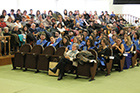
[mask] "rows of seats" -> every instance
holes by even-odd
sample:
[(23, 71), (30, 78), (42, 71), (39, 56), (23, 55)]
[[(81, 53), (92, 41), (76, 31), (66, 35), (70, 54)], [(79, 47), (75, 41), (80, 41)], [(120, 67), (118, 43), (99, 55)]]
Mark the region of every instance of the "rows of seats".
[[(61, 47), (56, 50), (55, 47), (51, 46), (45, 47), (44, 49), (41, 45), (37, 45), (33, 47), (29, 44), (24, 44), (20, 49), (20, 51), (15, 53), (15, 58), (13, 59), (12, 66), (13, 64), (13, 69), (17, 69), (17, 67), (24, 68), (23, 71), (27, 71), (29, 69), (34, 69), (36, 73), (40, 71), (40, 70), (47, 71), (49, 70), (49, 63), (52, 62), (59, 62), (59, 61), (64, 55), (65, 47)], [(97, 61), (98, 54), (95, 50), (91, 49), (87, 51), (90, 51), (95, 57), (96, 63), (84, 63), (84, 65), (81, 65), (79, 62), (76, 71), (76, 78), (79, 78), (79, 76), (84, 76), (91, 77), (90, 81), (91, 80), (94, 80), (94, 78), (96, 74), (98, 68), (98, 59)], [(109, 76), (112, 69), (112, 63), (114, 58), (113, 56), (113, 52), (111, 48), (110, 50), (110, 56), (108, 56), (109, 58), (109, 62), (106, 62), (106, 77), (108, 74)], [(134, 48), (134, 51), (130, 52), (133, 54), (132, 61), (132, 66), (133, 68), (135, 63), (136, 57), (136, 45)], [(120, 62), (121, 68), (121, 72), (123, 69), (124, 64), (125, 60), (125, 56), (128, 56), (124, 54), (120, 54), (120, 56), (123, 56)], [(65, 68), (66, 72), (67, 71), (72, 69), (72, 65), (68, 64)]]

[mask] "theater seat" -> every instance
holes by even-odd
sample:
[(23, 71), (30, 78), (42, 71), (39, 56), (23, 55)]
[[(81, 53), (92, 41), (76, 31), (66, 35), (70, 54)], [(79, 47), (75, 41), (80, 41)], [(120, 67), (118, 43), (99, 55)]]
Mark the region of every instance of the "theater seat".
[(25, 70), (23, 71), (25, 71), (28, 69), (26, 68), (35, 69), (37, 68), (37, 65), (38, 55), (42, 53), (43, 51), (43, 47), (40, 45), (35, 45), (31, 51), (31, 52), (26, 54), (25, 65)]
[(43, 70), (48, 71), (49, 65), (49, 61), (52, 54), (53, 56), (56, 50), (55, 47), (51, 46), (47, 46), (47, 48), (46, 46), (42, 54), (39, 54), (37, 65), (37, 72), (39, 72), (39, 70)]
[[(84, 65), (82, 65), (78, 63), (77, 71), (76, 75), (76, 79), (77, 78), (80, 76), (78, 75), (83, 76), (91, 77), (90, 82), (92, 79), (93, 81), (96, 73), (97, 66), (97, 62), (96, 63), (92, 62), (94, 63), (84, 63)], [(93, 50), (89, 49), (91, 50), (87, 50), (90, 51), (95, 57), (96, 62), (97, 60), (97, 57), (98, 55), (96, 51), (92, 49)]]
[(63, 56), (64, 58), (65, 47), (61, 47), (57, 49), (54, 55), (51, 56), (50, 61), (55, 62), (59, 62), (59, 61)]
[(108, 74), (109, 76), (112, 68), (113, 59), (114, 59), (113, 55), (113, 51), (114, 50), (110, 49), (111, 55), (109, 57), (109, 61), (110, 62), (106, 63), (106, 65), (107, 72), (106, 77)]
[(25, 67), (25, 64), (26, 54), (30, 52), (32, 48), (33, 47), (29, 44), (26, 44), (22, 46), (21, 47), (19, 51), (20, 52), (16, 52), (15, 55), (14, 59), (12, 61), (13, 69), (16, 69), (16, 67), (21, 67), (21, 68)]

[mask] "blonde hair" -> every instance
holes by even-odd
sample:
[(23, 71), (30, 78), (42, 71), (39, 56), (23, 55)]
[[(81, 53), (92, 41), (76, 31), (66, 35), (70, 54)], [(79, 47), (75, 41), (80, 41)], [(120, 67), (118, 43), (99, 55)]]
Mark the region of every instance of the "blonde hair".
[(126, 36), (127, 42), (125, 43), (129, 45), (127, 46), (130, 46), (132, 44), (130, 36)]

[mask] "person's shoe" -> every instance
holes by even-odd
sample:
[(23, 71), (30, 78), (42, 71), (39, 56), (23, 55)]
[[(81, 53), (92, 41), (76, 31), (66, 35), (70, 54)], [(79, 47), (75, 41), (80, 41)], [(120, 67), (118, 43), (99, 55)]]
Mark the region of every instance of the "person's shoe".
[(56, 73), (57, 69), (56, 67), (52, 69), (50, 67), (49, 69), (54, 73)]
[(58, 80), (61, 80), (63, 77), (61, 73), (58, 78)]

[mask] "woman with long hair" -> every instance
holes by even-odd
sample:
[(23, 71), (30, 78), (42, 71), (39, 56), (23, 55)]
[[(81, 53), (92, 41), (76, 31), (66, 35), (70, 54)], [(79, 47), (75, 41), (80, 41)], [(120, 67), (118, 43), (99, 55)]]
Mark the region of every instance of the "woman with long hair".
[[(114, 64), (118, 64), (118, 68), (117, 66), (116, 70), (121, 71), (121, 70), (120, 67), (121, 69), (120, 65), (120, 61), (122, 57), (123, 56), (119, 55), (124, 53), (124, 45), (122, 43), (122, 39), (118, 36), (116, 36), (116, 39), (114, 44), (112, 45), (113, 53), (114, 58), (113, 63)], [(114, 66), (115, 65), (113, 65), (113, 66)]]
[(98, 60), (100, 61), (99, 66), (101, 68), (105, 69), (106, 67), (106, 63), (109, 62), (109, 56), (111, 55), (109, 42), (104, 38), (102, 39), (101, 40), (101, 45), (98, 50)]
[(86, 44), (83, 48), (83, 50), (95, 49), (93, 50), (97, 51), (97, 49), (94, 45), (93, 40), (89, 38), (88, 40), (87, 38)]
[(134, 49), (133, 44), (131, 41), (131, 40), (130, 36), (125, 36), (127, 37), (124, 37), (125, 44), (124, 42), (125, 53), (129, 56), (126, 56), (125, 60), (124, 69), (128, 69), (132, 63), (132, 55), (131, 51), (133, 51), (133, 47)]
[(68, 47), (70, 44), (69, 38), (66, 36), (65, 35), (62, 39), (62, 40), (59, 45), (59, 47), (66, 46), (64, 47)]

